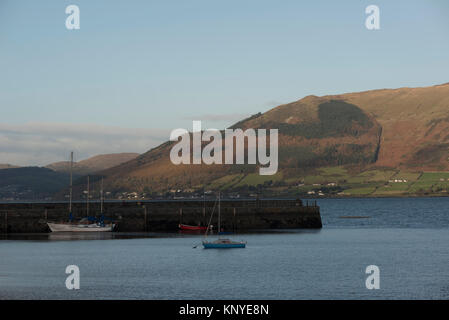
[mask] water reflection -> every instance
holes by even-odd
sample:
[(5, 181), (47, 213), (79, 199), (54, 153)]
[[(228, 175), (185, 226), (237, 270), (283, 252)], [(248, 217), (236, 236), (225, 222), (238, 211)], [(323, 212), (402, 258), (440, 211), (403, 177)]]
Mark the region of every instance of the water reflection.
[[(128, 232), (130, 233), (122, 232), (64, 232), (42, 233), (16, 234), (0, 234), (0, 240), (16, 240), (47, 241), (58, 241), (81, 240), (105, 240), (128, 239), (153, 238), (168, 238), (191, 237), (195, 238), (202, 237), (203, 233), (199, 232), (180, 231), (176, 232)], [(261, 230), (236, 233), (230, 233), (229, 236), (238, 236), (246, 234), (278, 234), (293, 233), (297, 234), (304, 233), (317, 233), (321, 231), (318, 229), (292, 229), (288, 230)], [(216, 233), (209, 233), (209, 236), (216, 236)]]

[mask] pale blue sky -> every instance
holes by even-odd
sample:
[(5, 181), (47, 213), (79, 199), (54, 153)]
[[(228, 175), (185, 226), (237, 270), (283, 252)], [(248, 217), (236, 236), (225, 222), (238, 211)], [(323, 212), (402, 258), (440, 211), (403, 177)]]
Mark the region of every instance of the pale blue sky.
[[(20, 144), (14, 140), (19, 134), (23, 139), (23, 128), (30, 123), (46, 128), (63, 123), (96, 125), (105, 127), (138, 128), (153, 130), (156, 138), (148, 142), (148, 148), (169, 136), (164, 132), (179, 127), (191, 128), (192, 120), (203, 120), (205, 126), (222, 129), (244, 115), (265, 111), (278, 104), (294, 101), (310, 94), (320, 95), (383, 88), (432, 85), (449, 81), (449, 2), (445, 0), (387, 0), (247, 1), (241, 0), (137, 1), (63, 0), (43, 1), (0, 0), (0, 148), (0, 163), (17, 161), (43, 163), (52, 159), (50, 148), (46, 154), (19, 152)], [(370, 3), (380, 6), (381, 30), (371, 32), (365, 28), (365, 9)], [(65, 27), (65, 7), (70, 4), (78, 5), (81, 12), (81, 30), (68, 31)], [(123, 151), (145, 151), (146, 146), (135, 146), (130, 142)], [(85, 157), (98, 152), (77, 147)], [(35, 137), (30, 128), (27, 135)], [(99, 152), (111, 150), (99, 147)], [(64, 150), (52, 156), (60, 157)]]

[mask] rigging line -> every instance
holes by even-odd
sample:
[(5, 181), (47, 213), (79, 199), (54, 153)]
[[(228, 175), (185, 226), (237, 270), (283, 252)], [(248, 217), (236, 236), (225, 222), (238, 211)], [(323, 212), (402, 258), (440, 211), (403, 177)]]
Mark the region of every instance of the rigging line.
[(213, 214), (216, 207), (217, 201), (215, 201), (214, 205), (209, 221), (206, 231), (205, 236), (206, 239), (209, 229), (210, 229), (210, 225), (212, 220)]

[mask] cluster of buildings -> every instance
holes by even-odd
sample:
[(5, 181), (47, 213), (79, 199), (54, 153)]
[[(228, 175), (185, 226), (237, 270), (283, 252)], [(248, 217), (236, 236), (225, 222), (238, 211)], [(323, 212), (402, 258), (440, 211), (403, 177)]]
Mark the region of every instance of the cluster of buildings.
[(50, 195), (42, 193), (37, 193), (30, 189), (15, 185), (7, 185), (0, 188), (0, 201), (4, 201), (31, 200), (35, 199), (44, 200), (51, 200)]
[(388, 183), (406, 183), (409, 181), (405, 179), (392, 179), (388, 181), (390, 182)]

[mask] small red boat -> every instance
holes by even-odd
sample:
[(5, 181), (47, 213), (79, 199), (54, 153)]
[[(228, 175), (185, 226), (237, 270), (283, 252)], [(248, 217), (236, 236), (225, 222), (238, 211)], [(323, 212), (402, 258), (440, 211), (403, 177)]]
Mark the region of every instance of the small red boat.
[(179, 224), (179, 228), (180, 230), (191, 231), (204, 231), (208, 228), (207, 227), (201, 226), (194, 226), (182, 224)]

